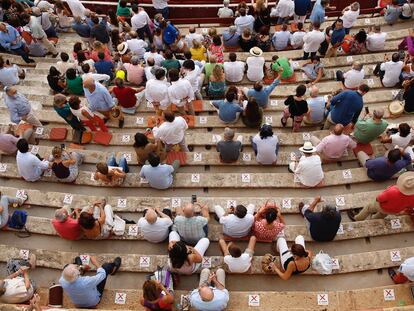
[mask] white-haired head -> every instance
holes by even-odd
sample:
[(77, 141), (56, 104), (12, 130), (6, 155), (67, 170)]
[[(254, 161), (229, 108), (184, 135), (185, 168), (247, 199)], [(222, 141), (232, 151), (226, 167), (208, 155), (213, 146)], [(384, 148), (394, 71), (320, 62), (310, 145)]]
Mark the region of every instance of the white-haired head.
[(62, 223), (65, 222), (68, 217), (68, 211), (64, 208), (60, 208), (62, 209), (57, 209), (55, 212), (55, 218), (57, 221)]
[(71, 283), (75, 282), (78, 278), (80, 274), (80, 272), (77, 265), (71, 264), (70, 264), (66, 266), (63, 271), (62, 276), (67, 282)]

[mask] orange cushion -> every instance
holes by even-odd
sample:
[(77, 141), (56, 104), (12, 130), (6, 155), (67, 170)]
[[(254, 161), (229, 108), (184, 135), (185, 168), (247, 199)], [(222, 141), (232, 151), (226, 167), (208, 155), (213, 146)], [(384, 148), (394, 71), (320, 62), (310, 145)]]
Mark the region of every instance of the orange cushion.
[(166, 163), (171, 165), (175, 160), (179, 160), (180, 161), (180, 165), (182, 166), (186, 164), (186, 152), (178, 151), (180, 152), (174, 151), (169, 151), (167, 154)]
[(15, 131), (15, 135), (20, 136), (22, 136), (26, 130), (31, 129), (33, 129), (33, 125), (28, 123), (20, 123), (17, 127)]
[(195, 112), (202, 112), (203, 110), (203, 101), (201, 100), (194, 100), (192, 101), (193, 107)]
[(292, 76), (288, 79), (284, 80), (281, 80), (281, 83), (292, 83), (296, 82), (296, 73), (294, 72)]
[(147, 119), (147, 126), (150, 128), (152, 128), (156, 126), (157, 120), (159, 123), (159, 125), (163, 123), (164, 121), (163, 117), (161, 116), (152, 116)]
[(374, 153), (371, 144), (362, 144), (358, 143), (356, 147), (353, 150), (355, 157), (359, 151), (363, 151), (364, 152), (368, 155), (370, 156), (371, 155)]
[(189, 128), (194, 128), (195, 124), (195, 119), (193, 115), (184, 115), (183, 117), (186, 121), (188, 125)]
[(50, 132), (49, 139), (53, 141), (62, 141), (66, 139), (67, 134), (68, 130), (65, 128), (52, 128)]
[(107, 132), (94, 132), (93, 138), (94, 142), (100, 144), (105, 145), (109, 145), (110, 142), (112, 138), (112, 134)]
[(71, 143), (70, 145), (69, 143), (69, 148), (72, 149), (76, 149), (83, 150), (86, 148), (81, 145), (73, 143)]

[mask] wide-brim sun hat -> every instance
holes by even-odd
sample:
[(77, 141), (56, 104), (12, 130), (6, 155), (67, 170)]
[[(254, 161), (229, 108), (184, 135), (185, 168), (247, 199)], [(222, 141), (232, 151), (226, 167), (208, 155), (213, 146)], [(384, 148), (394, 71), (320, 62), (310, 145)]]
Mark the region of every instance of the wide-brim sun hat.
[(394, 116), (398, 116), (402, 114), (404, 110), (404, 108), (400, 101), (396, 100), (390, 103), (388, 107), (390, 114)]
[(312, 144), (310, 141), (306, 141), (303, 146), (299, 148), (300, 151), (306, 153), (313, 153), (317, 150), (316, 149)]
[(125, 54), (128, 49), (128, 46), (126, 42), (122, 42), (124, 43), (120, 43), (117, 47), (118, 52), (122, 55)]
[(407, 195), (414, 195), (414, 172), (406, 172), (399, 176), (399, 177), (396, 184), (397, 188), (399, 189), (402, 194)]
[(255, 47), (251, 48), (249, 52), (250, 52), (251, 55), (256, 56), (257, 56), (257, 57), (262, 55), (263, 53), (263, 51), (258, 47)]

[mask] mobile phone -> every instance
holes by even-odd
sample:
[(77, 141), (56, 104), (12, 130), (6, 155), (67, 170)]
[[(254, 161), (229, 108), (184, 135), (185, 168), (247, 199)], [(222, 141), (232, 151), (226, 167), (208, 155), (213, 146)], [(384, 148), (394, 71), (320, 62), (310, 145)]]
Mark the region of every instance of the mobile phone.
[(197, 202), (197, 195), (192, 195), (191, 198), (191, 203), (193, 203), (193, 204)]
[(65, 144), (62, 143), (61, 145), (61, 149), (64, 150), (65, 148)]
[(365, 109), (366, 114), (369, 114), (369, 107), (366, 106)]

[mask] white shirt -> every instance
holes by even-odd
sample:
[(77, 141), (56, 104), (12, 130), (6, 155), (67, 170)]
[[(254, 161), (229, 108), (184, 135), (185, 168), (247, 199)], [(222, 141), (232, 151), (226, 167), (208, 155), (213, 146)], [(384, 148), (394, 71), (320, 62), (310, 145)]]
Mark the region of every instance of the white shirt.
[(317, 155), (313, 155), (308, 157), (302, 156), (295, 170), (295, 174), (297, 175), (299, 179), (302, 184), (309, 187), (313, 187), (320, 183), (324, 179), (324, 175), (321, 164), (321, 158)]
[(345, 11), (342, 17), (343, 23), (343, 27), (346, 28), (351, 28), (356, 21), (360, 13), (360, 10), (355, 11), (351, 10), (346, 10), (348, 11)]
[(203, 36), (201, 34), (195, 33), (190, 33), (186, 35), (184, 40), (185, 40), (186, 43), (188, 48), (189, 49), (193, 47), (193, 40), (195, 40), (201, 43), (203, 40)]
[(179, 116), (175, 118), (173, 122), (168, 122), (166, 121), (158, 127), (154, 127), (153, 130), (154, 138), (159, 139), (165, 143), (165, 144), (172, 145), (180, 143), (184, 137), (185, 131), (188, 127), (187, 123), (186, 123), (185, 119)]
[(374, 33), (368, 34), (366, 42), (367, 50), (372, 51), (379, 51), (384, 50), (386, 38), (387, 38), (387, 33), (383, 32), (379, 33)]
[(402, 14), (403, 16), (409, 18), (407, 17), (412, 17), (414, 10), (414, 3), (405, 3), (404, 5), (403, 3), (402, 10)]
[(230, 272), (235, 273), (244, 273), (248, 271), (251, 265), (251, 262), (252, 258), (249, 254), (245, 253), (243, 253), (240, 257), (236, 258), (231, 256), (232, 255), (228, 255), (224, 257), (224, 263), (226, 263), (228, 267)]
[(241, 61), (237, 61), (233, 62), (224, 62), (224, 71), (226, 80), (233, 83), (240, 82), (243, 78), (244, 77), (245, 63)]
[(251, 56), (246, 59), (246, 63), (248, 66), (247, 74), (247, 78), (251, 81), (254, 82), (262, 80), (264, 76), (263, 67), (265, 63), (265, 61), (264, 57), (259, 57)]
[(151, 66), (151, 67), (146, 66), (144, 69), (145, 75), (147, 81), (154, 79), (156, 79), (152, 72), (150, 71), (155, 67)]
[(280, 0), (277, 5), (275, 10), (273, 14), (278, 17), (282, 17), (282, 18), (286, 17), (293, 16), (294, 12), (294, 2), (291, 0)]
[(65, 74), (68, 69), (71, 68), (76, 69), (76, 63), (70, 60), (66, 62), (60, 61), (59, 60), (56, 64), (56, 67), (61, 74)]
[(290, 42), (291, 46), (295, 49), (301, 48), (302, 47), (304, 43), (303, 39), (306, 34), (306, 32), (304, 31), (297, 31), (292, 34), (291, 34), (290, 38)]
[(131, 19), (131, 28), (135, 31), (144, 27), (150, 22), (150, 19), (148, 15), (144, 10), (141, 10), (137, 13), (139, 14), (134, 14)]
[(162, 61), (166, 60), (165, 59), (161, 54), (157, 53), (149, 52), (145, 52), (143, 57), (144, 57), (145, 62), (147, 62), (148, 58), (153, 58), (156, 66), (161, 66)]
[(188, 80), (191, 84), (193, 92), (197, 92), (199, 89), (199, 79), (201, 71), (199, 67), (195, 65), (195, 69), (191, 71), (187, 71), (187, 70), (184, 71), (185, 73), (184, 79)]
[(165, 241), (168, 236), (169, 232), (169, 228), (173, 223), (171, 219), (167, 218), (162, 218), (158, 217), (154, 224), (149, 224), (145, 217), (141, 217), (138, 222), (138, 227), (144, 238), (146, 240), (152, 243), (159, 243)]
[(160, 102), (160, 106), (165, 109), (166, 108), (167, 108), (170, 103), (169, 97), (168, 94), (168, 88), (170, 85), (170, 83), (164, 79), (165, 80), (159, 80), (153, 79), (148, 81), (147, 80), (145, 91), (145, 96), (148, 102)]
[(19, 74), (19, 69), (17, 65), (14, 64), (10, 67), (3, 67), (0, 71), (0, 83), (4, 85), (5, 86), (10, 86), (18, 84), (20, 80), (18, 76)]
[(145, 41), (141, 39), (135, 38), (136, 39), (126, 40), (128, 47), (132, 53), (136, 55), (140, 58), (143, 58), (144, 54), (146, 50), (144, 49), (149, 46), (148, 45)]
[(49, 9), (52, 10), (54, 9), (54, 5), (44, 0), (40, 0), (42, 1), (36, 1), (34, 2), (35, 6), (39, 8), (42, 11), (48, 11)]
[(231, 9), (227, 7), (223, 7), (218, 10), (218, 17), (222, 18), (226, 18), (233, 17), (234, 14), (232, 9)]
[(252, 15), (246, 15), (244, 16), (240, 16), (235, 19), (234, 24), (237, 28), (237, 32), (240, 34), (242, 34), (243, 30), (247, 28), (249, 28), (252, 32), (255, 19)]
[(33, 182), (39, 180), (44, 170), (48, 169), (48, 164), (49, 162), (45, 160), (41, 161), (34, 155), (30, 152), (22, 153), (18, 150), (16, 157), (18, 172), (25, 180)]
[(278, 144), (278, 137), (275, 135), (261, 139), (259, 134), (255, 134), (257, 135), (253, 138), (253, 143), (255, 143), (257, 147), (257, 153), (256, 158), (257, 162), (258, 162), (265, 165), (274, 163), (277, 159), (276, 149)]
[(307, 33), (303, 38), (304, 44), (303, 49), (304, 47), (304, 52), (311, 53), (311, 52), (315, 52), (319, 49), (320, 45), (325, 39), (325, 34), (322, 32), (318, 30), (311, 30), (313, 31)]
[(165, 8), (168, 7), (168, 0), (152, 0), (153, 5), (155, 9), (159, 9), (160, 10)]
[(171, 86), (168, 87), (168, 93), (171, 103), (173, 103), (177, 106), (180, 107), (184, 106), (187, 102), (194, 100), (194, 93), (191, 84), (188, 80), (184, 79), (179, 79), (179, 80), (171, 83)]
[(414, 257), (411, 257), (407, 259), (400, 265), (399, 270), (401, 272), (408, 278), (411, 282), (414, 281)]
[(223, 226), (223, 233), (234, 238), (239, 238), (247, 236), (249, 234), (254, 221), (254, 216), (251, 214), (246, 214), (244, 218), (240, 218), (233, 214), (229, 214), (226, 216), (221, 217), (219, 221)]
[(90, 73), (82, 74), (81, 77), (83, 81), (84, 81), (88, 79), (88, 78), (92, 78), (94, 81), (99, 82), (105, 82), (110, 80), (110, 76), (106, 74), (102, 74), (94, 73), (88, 72)]
[(394, 87), (398, 82), (399, 84), (399, 78), (402, 70), (405, 64), (401, 61), (395, 62), (391, 61), (387, 61), (389, 62), (382, 63), (380, 69), (381, 70), (385, 72), (382, 82), (385, 87)]
[(401, 137), (399, 133), (395, 133), (397, 134), (390, 135), (391, 141), (391, 148), (389, 149), (393, 149), (396, 146), (403, 148), (407, 147), (412, 139), (412, 133), (409, 134), (405, 137)]
[(345, 87), (355, 89), (353, 88), (357, 88), (362, 82), (364, 78), (365, 72), (364, 74), (364, 69), (361, 69), (361, 71), (358, 71), (354, 69), (352, 69), (348, 71), (343, 75), (345, 79), (344, 83)]

